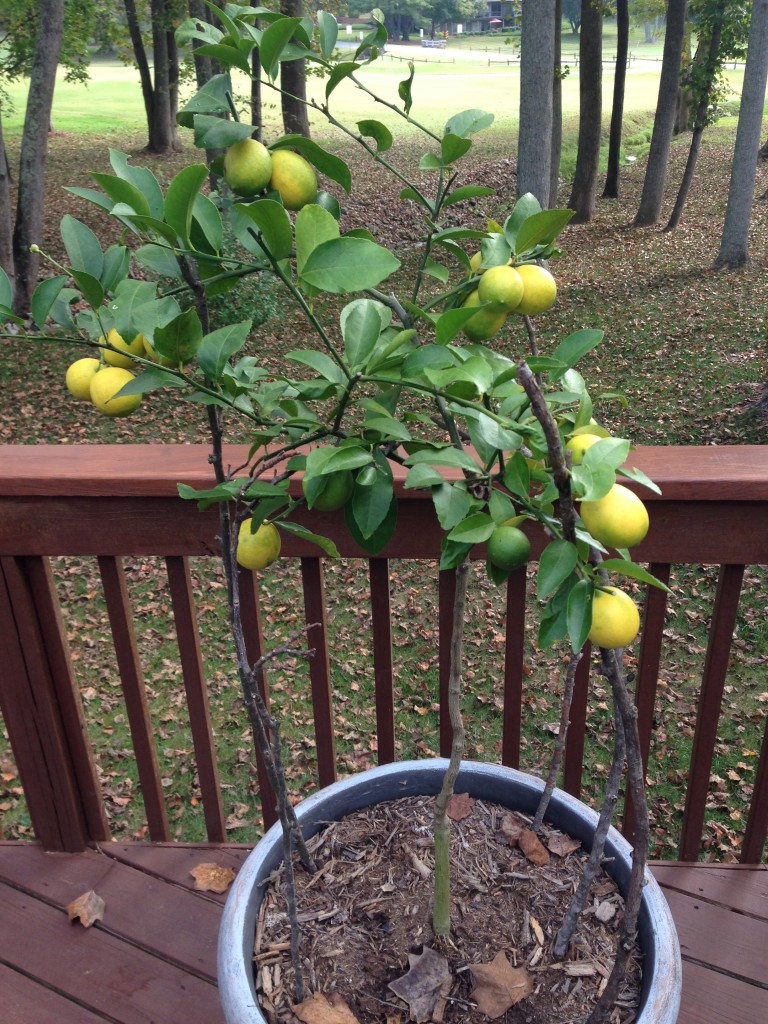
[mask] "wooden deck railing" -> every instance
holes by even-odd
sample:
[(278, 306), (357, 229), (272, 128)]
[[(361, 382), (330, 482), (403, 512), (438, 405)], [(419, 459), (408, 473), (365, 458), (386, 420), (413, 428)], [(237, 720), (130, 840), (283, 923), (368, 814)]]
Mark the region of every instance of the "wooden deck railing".
[[(35, 833), (46, 849), (75, 851), (110, 836), (104, 800), (85, 725), (77, 677), (69, 653), (52, 559), (58, 556), (92, 556), (97, 559), (145, 807), (148, 837), (159, 842), (172, 838), (123, 564), (125, 556), (161, 556), (165, 563), (208, 840), (219, 843), (227, 837), (189, 562), (190, 557), (216, 555), (217, 514), (177, 498), (177, 481), (205, 488), (212, 481), (204, 446), (93, 446), (10, 446), (0, 449), (0, 705)], [(727, 671), (745, 567), (768, 565), (768, 447), (675, 448), (637, 449), (630, 460), (660, 484), (662, 497), (643, 492), (651, 511), (652, 530), (635, 555), (664, 581), (672, 566), (705, 564), (720, 566), (701, 681), (678, 857), (692, 861), (699, 855)], [(364, 559), (369, 581), (378, 759), (384, 763), (396, 759), (389, 559), (436, 559), (440, 538), (429, 495), (403, 490), (397, 531), (384, 553), (368, 560), (348, 536), (340, 514), (325, 514), (312, 527), (334, 538), (343, 556)], [(333, 696), (322, 561), (316, 547), (286, 535), (283, 555), (300, 560), (305, 608), (299, 618), (314, 624), (310, 674), (319, 785), (336, 778)], [(519, 571), (509, 578), (504, 653), (501, 761), (519, 765), (524, 682), (525, 572)], [(666, 594), (653, 587), (647, 592), (635, 690), (645, 758), (651, 746), (659, 667), (664, 659)], [(768, 741), (764, 734), (754, 779), (740, 856), (745, 863), (761, 861), (768, 829)], [(581, 662), (563, 775), (563, 787), (576, 794), (581, 786), (590, 659)], [(442, 698), (447, 682), (452, 573), (439, 575), (439, 675)], [(244, 615), (253, 657), (262, 646), (258, 585), (252, 574), (244, 574)], [(440, 744), (446, 752), (450, 737), (447, 716), (441, 712)], [(534, 557), (543, 539), (533, 533)], [(270, 800), (263, 800), (265, 819), (270, 820)], [(231, 464), (242, 461), (233, 448)]]

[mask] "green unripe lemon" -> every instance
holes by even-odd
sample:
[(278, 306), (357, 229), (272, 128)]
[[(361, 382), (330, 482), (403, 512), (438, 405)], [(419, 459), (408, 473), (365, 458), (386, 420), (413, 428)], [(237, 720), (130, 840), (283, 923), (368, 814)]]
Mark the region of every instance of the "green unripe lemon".
[(637, 636), (640, 626), (639, 612), (634, 602), (625, 592), (613, 587), (595, 591), (592, 606), (592, 624), (588, 636), (590, 641), (597, 646), (608, 649), (622, 648), (631, 643)]
[(523, 295), (514, 312), (520, 314), (531, 316), (544, 312), (552, 306), (556, 298), (557, 290), (555, 279), (548, 270), (535, 264), (524, 264), (516, 268), (523, 282)]
[(488, 539), (487, 546), (487, 557), (492, 564), (505, 572), (509, 572), (527, 563), (530, 555), (530, 542), (526, 534), (515, 526), (503, 525), (496, 528)]
[(621, 484), (615, 484), (603, 498), (593, 501), (585, 501), (581, 503), (580, 514), (584, 524), (591, 535), (607, 547), (618, 548), (626, 548), (635, 546), (643, 540), (649, 528), (649, 517), (646, 507), (637, 495)]
[(317, 195), (318, 188), (316, 175), (314, 169), (302, 156), (287, 149), (278, 149), (271, 154), (272, 168), (270, 187), (279, 193), (283, 204), (286, 209), (295, 211), (314, 201)]
[(142, 398), (141, 394), (128, 395), (117, 398), (113, 397), (129, 382), (134, 379), (134, 375), (126, 368), (120, 367), (108, 366), (95, 373), (91, 381), (90, 390), (90, 398), (96, 409), (104, 415), (115, 418), (129, 415), (137, 409), (141, 402)]
[[(116, 329), (112, 328), (107, 332), (106, 343), (112, 347), (103, 349), (103, 357), (105, 362), (112, 366), (131, 370), (135, 365), (133, 356), (144, 356), (145, 352), (143, 335), (137, 334), (130, 342), (126, 342)], [(103, 336), (99, 340), (103, 345), (105, 341)]]
[[(470, 341), (482, 341), (490, 339), (502, 328), (506, 318), (505, 310), (498, 311), (489, 306), (480, 310), (463, 325), (463, 332)], [(463, 303), (464, 307), (478, 306), (481, 302), (476, 288)]]
[(472, 275), (479, 275), (485, 272), (481, 267), (482, 259), (482, 254), (479, 250), (470, 257), (470, 271)]
[(523, 296), (524, 289), (523, 280), (516, 269), (507, 265), (493, 266), (484, 272), (478, 285), (478, 295), (481, 302), (488, 302), (507, 312), (513, 311), (519, 304)]
[(69, 366), (66, 372), (65, 382), (68, 390), (78, 401), (91, 401), (90, 388), (92, 379), (101, 365), (99, 359), (86, 357), (76, 361)]
[(263, 523), (253, 532), (251, 528), (253, 519), (249, 518), (243, 521), (239, 529), (236, 556), (238, 564), (247, 569), (254, 570), (264, 569), (277, 559), (280, 553), (281, 545), (281, 539), (278, 529), (271, 523)]
[(232, 145), (227, 151), (224, 158), (224, 177), (231, 190), (241, 196), (252, 196), (262, 191), (269, 183), (272, 173), (272, 158), (268, 149), (258, 140), (247, 138)]
[(309, 507), (322, 511), (334, 511), (344, 506), (351, 497), (354, 487), (354, 476), (350, 470), (342, 470), (317, 477), (308, 482), (305, 477), (302, 481), (302, 488)]
[(593, 444), (602, 439), (599, 435), (588, 433), (583, 433), (572, 436), (566, 445), (566, 449), (572, 453), (572, 465), (580, 465), (583, 461), (585, 453)]

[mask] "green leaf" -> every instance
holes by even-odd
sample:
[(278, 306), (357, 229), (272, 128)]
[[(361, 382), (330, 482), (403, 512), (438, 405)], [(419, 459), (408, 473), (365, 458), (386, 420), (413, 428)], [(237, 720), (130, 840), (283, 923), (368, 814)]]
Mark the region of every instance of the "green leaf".
[(373, 139), (376, 144), (376, 149), (378, 153), (382, 153), (390, 149), (393, 143), (393, 136), (390, 130), (381, 121), (369, 119), (365, 119), (357, 122), (358, 130), (362, 136)]
[(372, 12), (376, 27), (370, 32), (363, 37), (355, 51), (354, 58), (356, 60), (367, 50), (377, 48), (384, 46), (387, 40), (387, 32), (383, 22), (383, 16), (379, 10), (377, 16), (375, 12), (379, 9), (374, 8)]
[(69, 329), (76, 330), (77, 326), (72, 316), (72, 304), (81, 300), (80, 294), (77, 290), (69, 288), (62, 288), (56, 296), (51, 306), (50, 313), (50, 317), (59, 325)]
[(68, 279), (66, 275), (60, 275), (44, 280), (36, 288), (31, 299), (31, 306), (34, 322), (38, 329), (42, 330), (52, 309), (53, 305), (66, 284)]
[(451, 117), (445, 126), (445, 133), (464, 138), (470, 135), (490, 127), (494, 120), (494, 114), (477, 109), (468, 109)]
[(13, 288), (10, 280), (4, 269), (0, 266), (0, 305), (7, 309), (12, 308), (13, 300)]
[(550, 646), (554, 643), (563, 639), (567, 633), (567, 608), (570, 591), (578, 582), (578, 576), (573, 572), (562, 584), (543, 610), (538, 635), (538, 642), (541, 647)]
[(189, 237), (193, 208), (201, 187), (208, 175), (208, 167), (204, 164), (194, 164), (186, 167), (175, 176), (169, 185), (166, 196), (164, 209), (166, 221), (187, 246), (189, 244)]
[(362, 66), (354, 61), (341, 61), (334, 66), (328, 76), (326, 87), (326, 101), (330, 96), (340, 83), (344, 81)]
[(508, 459), (503, 476), (504, 486), (513, 494), (523, 497), (528, 497), (531, 483), (530, 470), (525, 458), (519, 451), (515, 451), (513, 455)]
[(226, 67), (236, 67), (250, 77), (251, 71), (250, 62), (247, 56), (241, 51), (237, 47), (223, 43), (205, 43), (195, 50), (196, 56), (210, 56)]
[(92, 230), (69, 214), (65, 214), (61, 221), (60, 229), (63, 242), (72, 268), (76, 270), (82, 270), (98, 280), (103, 270), (103, 254), (99, 240)]
[(449, 165), (467, 153), (472, 146), (471, 140), (452, 134), (446, 134), (441, 141), (441, 156), (443, 165)]
[(462, 482), (449, 483), (443, 480), (432, 488), (432, 499), (439, 522), (443, 530), (449, 531), (468, 516), (476, 504)]
[(623, 576), (635, 579), (663, 590), (668, 593), (671, 593), (670, 588), (656, 577), (641, 566), (627, 559), (614, 558), (604, 559), (600, 567), (610, 572), (615, 572)]
[(476, 473), (480, 471), (480, 467), (468, 452), (449, 445), (441, 446), (427, 446), (409, 455), (405, 462), (409, 467), (422, 463), (428, 463), (435, 466), (439, 465), (450, 466), (467, 471), (471, 473)]
[(419, 170), (438, 171), (443, 169), (444, 165), (441, 159), (436, 155), (432, 153), (426, 153), (420, 158), (419, 165)]
[(415, 73), (415, 67), (413, 62), (409, 62), (409, 77), (398, 84), (398, 95), (403, 103), (404, 111), (405, 115), (408, 116), (413, 103), (412, 90), (412, 85)]
[(114, 325), (119, 334), (124, 337), (133, 337), (137, 330), (135, 323), (137, 309), (144, 306), (153, 305), (156, 298), (156, 286), (153, 282), (124, 279), (118, 286), (108, 306), (109, 311), (114, 320)]
[(141, 191), (133, 183), (115, 175), (91, 172), (91, 177), (114, 202), (120, 202), (132, 207), (137, 213), (149, 216), (151, 212), (147, 199)]
[(511, 213), (504, 223), (503, 233), (510, 247), (514, 248), (518, 231), (526, 219), (542, 211), (541, 204), (532, 193), (527, 193), (518, 199)]
[(528, 251), (540, 244), (552, 242), (571, 219), (576, 211), (561, 209), (559, 210), (544, 210), (529, 217), (523, 222), (517, 232), (514, 244), (515, 255), (519, 255)]
[(197, 489), (182, 483), (177, 483), (177, 490), (181, 498), (185, 500), (194, 500), (198, 502), (198, 508), (203, 511), (212, 504), (231, 500), (239, 496), (244, 481), (240, 478), (223, 482), (212, 489)]
[(466, 412), (472, 442), (477, 448), (480, 443), (492, 452), (497, 451), (507, 452), (511, 450), (519, 449), (522, 442), (521, 435), (511, 429), (504, 426), (478, 408), (477, 412), (466, 410)]
[(340, 231), (338, 222), (330, 212), (321, 207), (314, 204), (308, 204), (296, 214), (295, 231), (297, 266), (298, 277), (302, 278), (303, 270), (307, 260), (315, 249), (322, 243), (339, 237)]
[(362, 536), (367, 539), (373, 536), (386, 520), (394, 498), (392, 472), (384, 457), (380, 456), (380, 461), (358, 476), (351, 500), (352, 514)]
[(474, 185), (468, 185), (459, 187), (447, 195), (443, 202), (443, 206), (445, 207), (471, 199), (495, 194), (495, 190), (489, 187)]
[(194, 130), (194, 141), (197, 148), (210, 149), (225, 149), (244, 139), (252, 137), (255, 130), (253, 126), (246, 123), (226, 119), (222, 117), (204, 114), (193, 114), (192, 119), (192, 126)]
[(572, 588), (568, 596), (567, 607), (567, 630), (570, 640), (572, 652), (577, 653), (582, 649), (587, 640), (592, 623), (592, 606), (594, 591), (594, 584), (588, 580), (579, 580)]
[(347, 193), (351, 193), (352, 181), (350, 169), (344, 160), (328, 152), (311, 139), (301, 135), (292, 134), (283, 136), (276, 142), (269, 147), (271, 152), (281, 148), (290, 148), (295, 149), (317, 168), (320, 173), (341, 185)]
[(117, 150), (110, 149), (110, 164), (117, 175), (132, 183), (144, 196), (149, 204), (150, 216), (162, 220), (164, 199), (162, 190), (152, 171), (147, 168), (131, 166), (127, 155)]
[(162, 277), (177, 278), (181, 276), (179, 264), (172, 250), (164, 246), (153, 243), (148, 243), (135, 251), (134, 256), (138, 263), (147, 270)]
[(152, 239), (160, 237), (172, 247), (177, 245), (178, 241), (176, 232), (162, 220), (151, 217), (135, 214), (130, 209), (116, 203), (112, 210), (113, 215), (127, 224), (138, 233), (145, 233)]
[(348, 363), (353, 370), (363, 366), (375, 347), (381, 333), (391, 322), (391, 311), (379, 302), (369, 299), (357, 299), (345, 306), (340, 316), (340, 323), (345, 345), (344, 354)]
[(602, 438), (589, 448), (584, 454), (582, 465), (586, 466), (595, 473), (601, 465), (606, 465), (615, 470), (625, 462), (630, 451), (630, 442), (624, 439), (612, 437)]
[(310, 367), (326, 380), (336, 385), (345, 383), (347, 379), (340, 366), (328, 354), (315, 350), (297, 350), (286, 353), (286, 358)]
[(148, 366), (142, 372), (126, 383), (120, 390), (119, 395), (128, 395), (143, 394), (166, 387), (184, 388), (186, 386), (184, 382), (167, 370), (157, 366)]
[(242, 348), (246, 341), (251, 327), (251, 320), (233, 324), (209, 333), (202, 340), (197, 351), (197, 362), (200, 368), (207, 378), (215, 382), (220, 381), (224, 370), (228, 363), (231, 356)]
[(430, 257), (427, 257), (423, 269), (425, 273), (445, 284), (449, 280), (450, 272), (447, 267), (437, 263)]
[(321, 10), (317, 12), (317, 20), (320, 48), (322, 55), (327, 58), (331, 56), (336, 45), (338, 34), (338, 25), (335, 17), (325, 11)]
[(253, 221), (257, 228), (268, 251), (276, 261), (285, 259), (291, 255), (293, 244), (292, 228), (289, 215), (281, 203), (268, 199), (260, 199), (248, 204), (237, 204), (235, 208)]
[(403, 486), (406, 489), (422, 489), (442, 486), (445, 482), (441, 474), (432, 466), (425, 464), (420, 464), (410, 468)]
[(272, 80), (276, 79), (279, 68), (279, 62), (283, 51), (294, 35), (301, 22), (301, 18), (282, 18), (267, 27), (263, 33), (259, 50), (263, 70)]
[[(206, 114), (229, 113), (230, 107), (227, 95), (232, 96), (232, 87), (231, 76), (227, 73), (216, 75), (209, 79), (185, 105), (177, 115), (177, 121), (181, 126), (189, 128), (193, 127), (194, 121), (193, 114)], [(218, 42), (218, 39), (210, 38), (208, 42)], [(214, 32), (219, 33), (216, 28)]]
[(325, 242), (315, 248), (305, 264), (302, 278), (305, 283), (331, 294), (343, 294), (377, 286), (400, 267), (400, 262), (386, 249), (366, 239), (346, 236)]
[(449, 570), (455, 568), (464, 561), (471, 551), (472, 545), (454, 541), (444, 537), (441, 544), (441, 555), (439, 563), (439, 571)]
[(112, 210), (114, 203), (109, 197), (94, 189), (82, 187), (65, 186), (65, 190), (74, 195), (87, 201), (108, 212)]
[(126, 246), (118, 245), (112, 245), (105, 252), (102, 272), (100, 280), (105, 292), (109, 293), (114, 292), (121, 281), (127, 278), (130, 268), (130, 251)]
[(457, 307), (443, 312), (438, 318), (436, 326), (435, 341), (438, 346), (444, 346), (450, 343), (460, 332), (466, 323), (481, 309), (485, 308), (488, 304), (482, 304), (471, 307)]
[(202, 340), (202, 325), (195, 309), (191, 308), (182, 312), (168, 323), (157, 328), (154, 332), (152, 344), (156, 352), (170, 361), (176, 366), (185, 364), (195, 356)]
[(550, 542), (541, 554), (538, 570), (537, 581), (537, 593), (539, 598), (543, 600), (557, 589), (560, 585), (573, 571), (578, 561), (578, 553), (575, 545), (565, 540), (558, 539)]
[(614, 484), (616, 475), (614, 468), (607, 462), (594, 465), (585, 462), (572, 468), (572, 477), (574, 496), (581, 501), (595, 501), (605, 496)]
[(378, 554), (387, 544), (394, 533), (397, 522), (398, 503), (394, 495), (384, 518), (376, 530), (368, 537), (363, 536), (354, 516), (352, 502), (348, 502), (344, 508), (345, 521), (348, 529), (353, 539), (364, 551), (370, 555)]
[(596, 347), (602, 340), (605, 333), (601, 330), (584, 329), (572, 333), (558, 346), (553, 355), (555, 359), (571, 368), (585, 355)]
[(92, 308), (97, 309), (100, 307), (104, 299), (104, 290), (99, 280), (92, 275), (84, 271), (72, 269), (72, 276), (86, 300)]
[(482, 512), (476, 512), (471, 514), (457, 524), (448, 535), (449, 540), (470, 544), (484, 543), (491, 535), (497, 526), (489, 514)]
[(661, 494), (662, 492), (659, 486), (641, 470), (633, 467), (626, 467), (622, 466), (618, 471), (620, 475), (644, 486), (656, 493)]
[(321, 548), (325, 554), (331, 557), (336, 558), (340, 557), (338, 550), (334, 542), (330, 539), (314, 533), (302, 525), (288, 520), (281, 520), (279, 524), (281, 529), (313, 544)]

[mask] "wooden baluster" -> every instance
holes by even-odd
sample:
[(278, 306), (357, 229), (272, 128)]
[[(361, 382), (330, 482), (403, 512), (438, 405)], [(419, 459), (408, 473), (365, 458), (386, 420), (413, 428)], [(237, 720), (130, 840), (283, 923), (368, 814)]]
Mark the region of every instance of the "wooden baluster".
[(765, 843), (768, 835), (768, 723), (764, 735), (753, 790), (749, 813), (740, 858), (741, 863), (760, 863), (763, 859)]
[(718, 730), (722, 699), (744, 571), (744, 565), (721, 565), (716, 596), (711, 622), (690, 765), (679, 856), (680, 860), (693, 861), (697, 859), (701, 844), (710, 776)]
[(112, 632), (118, 669), (122, 684), (150, 837), (154, 841), (169, 841), (171, 837), (169, 828), (145, 687), (137, 648), (132, 615), (122, 559), (99, 555), (98, 561)]
[(332, 701), (332, 691), (327, 636), (326, 612), (322, 566), (319, 558), (301, 557), (301, 564), (308, 646), (315, 652), (309, 660), (309, 667), (314, 718), (318, 768), (318, 781), (321, 788), (336, 780), (335, 734)]
[(525, 567), (510, 573), (507, 581), (503, 711), (502, 740), (502, 764), (516, 769), (520, 767), (520, 755), (525, 627), (525, 613), (527, 574)]
[(393, 684), (392, 637), (391, 608), (389, 578), (389, 563), (387, 559), (371, 558), (369, 562), (369, 575), (371, 591), (371, 602), (376, 712), (378, 764), (386, 764), (395, 761), (394, 703)]
[(165, 559), (173, 611), (198, 776), (202, 798), (208, 841), (221, 843), (227, 839), (221, 799), (219, 775), (206, 684), (204, 675), (196, 610), (188, 561), (186, 557), (170, 556)]

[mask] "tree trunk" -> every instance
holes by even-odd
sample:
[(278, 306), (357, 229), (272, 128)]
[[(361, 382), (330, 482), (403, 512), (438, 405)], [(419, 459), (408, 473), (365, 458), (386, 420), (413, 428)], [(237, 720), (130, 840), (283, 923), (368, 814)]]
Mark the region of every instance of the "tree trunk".
[[(281, 86), (284, 91), (281, 96), (281, 104), (284, 130), (286, 134), (297, 134), (310, 137), (310, 132), (306, 100), (306, 72), (304, 59), (296, 61), (286, 61), (281, 64), (280, 77)], [(281, 10), (284, 15), (290, 17), (302, 17), (304, 13), (302, 0), (282, 0)]]
[(250, 102), (251, 122), (256, 128), (256, 137), (259, 141), (263, 141), (262, 118), (261, 71), (260, 50), (257, 48), (252, 51), (251, 58), (251, 75)]
[(0, 266), (4, 269), (10, 280), (14, 280), (14, 265), (12, 239), (13, 231), (13, 216), (10, 193), (11, 174), (2, 129), (2, 120), (0, 116)]
[(617, 0), (617, 43), (613, 98), (610, 127), (607, 171), (603, 194), (603, 198), (619, 198), (620, 159), (623, 119), (624, 98), (629, 48), (629, 17), (628, 0)]
[(668, 0), (667, 23), (659, 91), (650, 149), (640, 204), (634, 222), (637, 227), (657, 224), (660, 216), (677, 105), (678, 84), (686, 19), (687, 0)]
[[(707, 123), (707, 116), (717, 65), (723, 26), (722, 16), (713, 25), (707, 48), (705, 78), (694, 118), (693, 132), (684, 174), (673, 210), (665, 231), (670, 231), (677, 227), (691, 186), (700, 150), (702, 136)], [(702, 39), (699, 44), (700, 48), (706, 41)]]
[[(195, 69), (196, 84), (199, 91), (215, 74), (220, 73), (221, 67), (218, 62), (208, 56), (197, 56), (196, 51), (204, 44), (199, 40), (193, 40), (192, 45), (193, 58)], [(192, 18), (204, 21), (212, 18), (213, 13), (202, 0), (188, 0), (189, 13)]]
[(129, 33), (135, 58), (139, 72), (142, 93), (149, 136), (151, 137), (154, 114), (154, 90), (151, 73), (143, 40), (136, 7), (135, 0), (123, 0)]
[(39, 256), (30, 252), (30, 245), (41, 242), (45, 185), (45, 171), (51, 110), (64, 21), (64, 0), (39, 0), (39, 25), (32, 65), (21, 147), (16, 219), (13, 237), (13, 255), (15, 270), (15, 286), (14, 309), (19, 316), (27, 316), (30, 310), (31, 296), (37, 281)]
[(178, 90), (178, 67), (176, 61), (176, 48), (173, 33), (168, 31), (169, 15), (167, 0), (151, 0), (154, 77), (153, 104), (153, 118), (149, 128), (149, 148), (151, 152), (162, 153), (179, 148), (176, 123), (176, 113)]
[(602, 121), (602, 12), (592, 0), (582, 0), (579, 55), (580, 73), (579, 89), (580, 95), (580, 112), (577, 162), (569, 206), (576, 211), (572, 223), (588, 223), (594, 215), (599, 164)]
[(517, 196), (531, 192), (541, 202), (546, 203), (550, 192), (551, 151), (553, 109), (552, 103), (553, 89), (555, 22), (555, 0), (540, 0), (539, 4), (527, 3), (522, 4), (520, 76), (520, 107), (517, 162)]
[(553, 63), (554, 67), (552, 90), (552, 126), (550, 166), (550, 183), (548, 207), (555, 208), (558, 204), (558, 199), (562, 145), (562, 68), (561, 63), (562, 55), (561, 51), (562, 19), (562, 0), (555, 0), (555, 30)]
[[(677, 105), (673, 135), (678, 135), (688, 131), (690, 126), (691, 110), (694, 98), (693, 92), (689, 86), (683, 86), (681, 81), (678, 85)], [(692, 63), (691, 54), (691, 23), (686, 20), (686, 25), (681, 56), (681, 64), (680, 75), (681, 79), (688, 71)], [(701, 60), (701, 39), (699, 39), (697, 50), (694, 60)]]
[(768, 0), (754, 0), (753, 4), (743, 85), (727, 206), (719, 253), (715, 263), (716, 267), (734, 267), (746, 263), (748, 256), (748, 238), (753, 199), (768, 68)]

